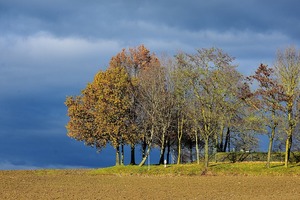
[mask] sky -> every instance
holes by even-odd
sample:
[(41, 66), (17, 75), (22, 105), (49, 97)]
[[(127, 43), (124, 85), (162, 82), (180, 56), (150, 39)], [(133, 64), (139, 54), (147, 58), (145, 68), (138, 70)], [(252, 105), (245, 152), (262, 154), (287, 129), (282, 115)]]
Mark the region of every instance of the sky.
[(115, 55), (124, 48), (133, 47), (143, 44), (158, 55), (165, 53), (172, 55), (179, 51), (194, 53), (196, 49), (213, 47), (217, 47), (236, 58), (235, 62), (238, 66), (239, 71), (246, 75), (252, 74), (261, 62), (272, 66), (278, 49), (283, 49), (291, 45), (300, 47), (300, 0), (249, 0), (245, 1), (237, 0), (146, 0), (85, 0), (0, 0), (0, 169), (74, 168), (85, 167), (92, 168), (109, 166), (114, 164), (114, 152), (111, 146), (99, 153), (94, 149), (68, 137), (65, 127), (68, 121), (67, 112), (64, 102), (67, 96), (80, 94), (80, 92), (99, 70), (105, 70), (111, 57)]

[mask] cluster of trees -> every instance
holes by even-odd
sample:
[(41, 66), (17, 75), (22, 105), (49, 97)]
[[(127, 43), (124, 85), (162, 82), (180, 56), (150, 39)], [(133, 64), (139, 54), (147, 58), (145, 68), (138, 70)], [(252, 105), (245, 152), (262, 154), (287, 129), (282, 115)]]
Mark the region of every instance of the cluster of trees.
[(204, 152), (204, 162), (207, 167), (209, 163), (209, 155), (212, 151), (219, 152), (231, 151), (231, 149), (253, 151), (258, 146), (258, 140), (255, 133), (265, 133), (269, 135), (268, 164), (269, 165), (274, 139), (279, 136), (286, 141), (286, 152), (285, 163), (287, 167), (292, 145), (296, 140), (299, 117), (300, 54), (294, 47), (290, 47), (283, 51), (279, 51), (273, 68), (261, 64), (252, 76), (245, 77), (237, 71), (237, 66), (233, 65), (234, 58), (217, 48), (199, 49), (194, 54), (180, 53), (173, 57), (163, 56), (159, 59), (155, 54), (150, 52), (144, 45), (134, 48), (124, 49), (111, 59), (107, 70), (98, 72), (92, 82), (87, 85), (80, 95), (67, 97), (65, 104), (68, 108), (69, 121), (66, 127), (69, 136), (101, 151), (108, 143), (116, 149), (116, 165), (124, 164), (124, 145), (129, 145), (131, 149), (131, 164), (136, 164), (135, 157), (135, 149), (137, 145), (141, 147), (142, 153), (142, 159), (139, 165), (144, 165), (152, 147), (160, 148), (160, 156), (159, 163), (162, 164), (165, 157), (169, 160), (171, 149), (177, 152), (177, 163), (181, 163), (182, 148), (195, 149), (196, 153), (195, 162), (200, 163), (200, 152)]

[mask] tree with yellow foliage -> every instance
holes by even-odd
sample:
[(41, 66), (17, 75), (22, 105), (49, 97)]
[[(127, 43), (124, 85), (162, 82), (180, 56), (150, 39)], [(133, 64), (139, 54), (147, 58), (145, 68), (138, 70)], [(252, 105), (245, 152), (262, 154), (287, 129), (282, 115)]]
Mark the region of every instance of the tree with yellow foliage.
[[(125, 136), (131, 128), (131, 124), (128, 122), (130, 117), (129, 112), (132, 103), (130, 99), (130, 80), (128, 75), (124, 68), (120, 67), (115, 67), (113, 68), (109, 68), (106, 72), (101, 71), (97, 73), (92, 83), (89, 83), (86, 88), (82, 91), (82, 95), (78, 97), (68, 97), (66, 103), (70, 120), (67, 126), (68, 134), (71, 137), (84, 142), (90, 146), (94, 146), (98, 149), (102, 148), (109, 142), (116, 150), (116, 165), (123, 164), (124, 156), (123, 146), (125, 143)], [(122, 148), (122, 154), (120, 154), (120, 145)]]
[(275, 68), (279, 81), (283, 88), (283, 91), (286, 97), (285, 108), (284, 107), (285, 114), (286, 124), (285, 130), (287, 138), (286, 138), (285, 161), (285, 166), (288, 167), (289, 158), (291, 149), (293, 136), (295, 132), (299, 119), (299, 98), (300, 92), (299, 94), (300, 86), (300, 52), (294, 47), (289, 47), (282, 51), (278, 51), (275, 64)]

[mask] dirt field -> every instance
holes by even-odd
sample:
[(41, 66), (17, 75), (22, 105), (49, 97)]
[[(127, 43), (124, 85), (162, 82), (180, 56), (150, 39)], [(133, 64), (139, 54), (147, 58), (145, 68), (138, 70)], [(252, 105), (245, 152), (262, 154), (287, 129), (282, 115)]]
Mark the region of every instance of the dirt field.
[(175, 177), (133, 176), (93, 175), (88, 174), (83, 170), (74, 170), (70, 171), (61, 171), (57, 172), (49, 171), (0, 171), (0, 199), (98, 199), (282, 199), (300, 199), (300, 177), (294, 177), (282, 176), (271, 177), (265, 176), (261, 177), (245, 176), (185, 176)]

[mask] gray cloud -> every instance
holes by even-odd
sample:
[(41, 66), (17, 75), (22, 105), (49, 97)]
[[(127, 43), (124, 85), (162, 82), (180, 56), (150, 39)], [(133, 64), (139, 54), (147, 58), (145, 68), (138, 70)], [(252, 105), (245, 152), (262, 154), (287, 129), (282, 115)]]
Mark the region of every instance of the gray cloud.
[(29, 37), (24, 37), (16, 36), (0, 38), (0, 49), (2, 53), (0, 63), (1, 67), (0, 70), (1, 76), (0, 83), (1, 93), (4, 97), (7, 93), (19, 95), (23, 93), (34, 93), (54, 88), (60, 90), (67, 87), (72, 88), (72, 86), (80, 84), (83, 88), (88, 81), (91, 81), (95, 73), (101, 69), (105, 69), (109, 61), (109, 57), (121, 49), (120, 45), (114, 41), (108, 41), (100, 40), (92, 41), (81, 38), (56, 38), (50, 35), (44, 33), (40, 33)]
[(281, 32), (292, 37), (296, 37), (299, 29), (298, 16), (298, 8), (300, 3), (295, 0), (280, 1), (280, 0), (270, 2), (257, 0), (245, 1), (232, 0), (226, 1), (195, 1), (191, 0), (185, 1), (123, 1), (119, 0), (109, 1), (42, 1), (29, 0), (25, 1), (12, 1), (0, 2), (0, 7), (2, 7), (1, 17), (2, 25), (6, 28), (1, 30), (7, 33), (16, 32), (21, 34), (42, 31), (47, 31), (59, 36), (73, 35), (85, 37), (101, 38), (110, 39), (116, 37), (131, 38), (129, 33), (142, 32), (148, 34), (135, 25), (128, 28), (124, 26), (124, 22), (134, 23), (140, 21), (150, 24), (159, 24), (164, 26), (193, 31), (208, 30), (212, 30), (221, 32), (231, 30), (250, 30), (254, 32)]

